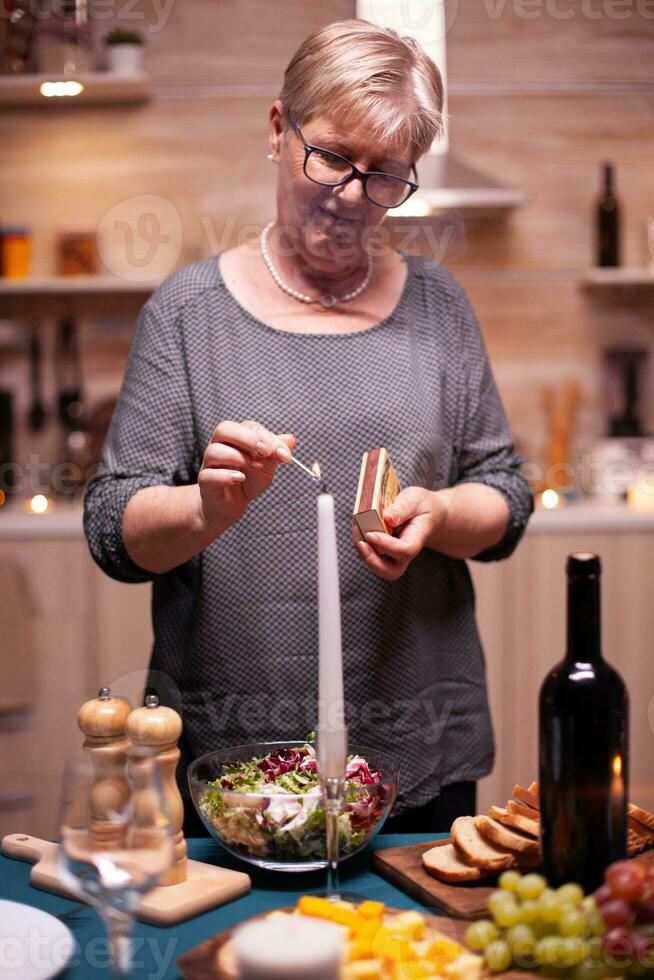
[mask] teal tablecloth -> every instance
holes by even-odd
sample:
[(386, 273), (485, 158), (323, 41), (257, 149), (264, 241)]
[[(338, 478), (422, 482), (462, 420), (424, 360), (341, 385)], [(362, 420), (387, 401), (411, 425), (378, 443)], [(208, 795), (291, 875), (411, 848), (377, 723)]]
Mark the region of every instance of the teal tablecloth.
[[(212, 838), (189, 840), (189, 854), (193, 859), (248, 871), (252, 879), (252, 889), (249, 894), (228, 904), (172, 927), (162, 928), (136, 923), (133, 976), (142, 980), (168, 980), (179, 976), (175, 963), (176, 958), (205, 939), (249, 917), (270, 909), (293, 904), (300, 894), (324, 889), (324, 875), (267, 873), (234, 860)], [(400, 908), (417, 907), (414, 901), (370, 870), (372, 850), (434, 839), (435, 835), (381, 835), (365, 850), (344, 864), (341, 874), (343, 888)], [(107, 960), (107, 944), (101, 920), (92, 909), (84, 909), (65, 921), (77, 941), (78, 949), (73, 963), (61, 976), (62, 980), (88, 980), (110, 976)], [(29, 883), (30, 865), (0, 856), (0, 898), (24, 903), (54, 914), (60, 914), (78, 903), (33, 888)]]

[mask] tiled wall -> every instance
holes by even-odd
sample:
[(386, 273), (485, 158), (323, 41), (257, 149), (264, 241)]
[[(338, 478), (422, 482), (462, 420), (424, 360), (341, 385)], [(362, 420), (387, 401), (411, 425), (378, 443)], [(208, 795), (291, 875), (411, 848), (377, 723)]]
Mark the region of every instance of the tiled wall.
[[(615, 162), (623, 214), (623, 262), (635, 265), (645, 262), (645, 220), (654, 213), (654, 4), (649, 0), (457, 0), (447, 0), (450, 134), (453, 149), (470, 164), (529, 192), (530, 202), (505, 220), (456, 224), (440, 257), (466, 287), (481, 322), (502, 394), (519, 445), (531, 459), (541, 457), (546, 433), (539, 386), (573, 377), (581, 381), (584, 397), (575, 444), (581, 450), (602, 431), (604, 412), (601, 349), (607, 345), (642, 344), (651, 351), (648, 391), (654, 374), (654, 290), (611, 296), (582, 291), (578, 278), (593, 260), (593, 208), (603, 159)], [(180, 261), (211, 253), (233, 241), (246, 226), (260, 226), (274, 214), (274, 170), (266, 160), (266, 116), (288, 58), (304, 35), (322, 23), (354, 14), (354, 0), (178, 0), (162, 5), (142, 1), (137, 8), (115, 2), (122, 25), (145, 31), (147, 66), (154, 79), (154, 99), (145, 106), (4, 111), (0, 115), (0, 165), (3, 176), (0, 221), (27, 221), (35, 231), (34, 272), (52, 272), (54, 234), (59, 228), (96, 227), (139, 194), (155, 195), (163, 208), (178, 213), (184, 238)], [(129, 338), (129, 321), (122, 327), (84, 325), (84, 366), (90, 404), (118, 387)], [(15, 385), (26, 408), (27, 368), (10, 344), (0, 355), (0, 383)], [(648, 397), (647, 417), (654, 430), (654, 398)], [(434, 247), (423, 236), (421, 249)]]

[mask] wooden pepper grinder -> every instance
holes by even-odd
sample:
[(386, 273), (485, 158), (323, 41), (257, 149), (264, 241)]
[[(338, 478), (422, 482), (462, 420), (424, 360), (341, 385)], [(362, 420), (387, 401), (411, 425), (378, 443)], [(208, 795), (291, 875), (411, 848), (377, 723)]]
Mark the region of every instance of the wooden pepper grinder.
[(114, 819), (107, 819), (110, 813), (121, 812), (127, 802), (130, 792), (126, 777), (122, 777), (130, 744), (126, 734), (126, 724), (132, 708), (124, 699), (112, 697), (110, 688), (102, 687), (96, 697), (82, 705), (77, 716), (78, 726), (85, 736), (83, 747), (90, 757), (95, 777), (91, 796), (90, 833), (92, 845), (95, 849), (109, 850), (124, 847), (125, 827)]
[[(145, 706), (135, 710), (130, 714), (127, 725), (127, 734), (130, 742), (128, 771), (136, 772), (139, 760), (156, 757), (160, 767), (167, 810), (171, 825), (174, 853), (173, 864), (159, 884), (166, 885), (176, 884), (185, 881), (187, 876), (187, 847), (182, 830), (184, 812), (182, 800), (175, 777), (176, 770), (180, 755), (177, 743), (182, 731), (182, 722), (179, 714), (172, 709), (161, 705), (156, 694), (146, 695)], [(137, 815), (142, 810), (145, 818), (141, 836), (147, 836), (147, 800), (143, 799), (143, 808), (136, 799), (134, 808)]]

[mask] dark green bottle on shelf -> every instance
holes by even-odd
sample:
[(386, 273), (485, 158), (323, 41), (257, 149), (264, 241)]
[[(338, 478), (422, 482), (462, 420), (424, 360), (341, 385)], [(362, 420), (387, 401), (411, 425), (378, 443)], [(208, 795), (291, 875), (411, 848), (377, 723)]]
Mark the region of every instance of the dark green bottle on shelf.
[(603, 166), (603, 186), (601, 195), (597, 203), (596, 218), (597, 226), (597, 265), (601, 267), (616, 267), (620, 265), (620, 210), (614, 187), (614, 169), (612, 164), (606, 162)]
[(568, 587), (567, 646), (565, 658), (548, 673), (541, 687), (539, 707), (539, 771), (543, 870), (549, 884), (555, 887), (570, 881), (579, 883), (587, 893), (602, 884), (604, 871), (609, 864), (626, 856), (627, 838), (628, 764), (628, 694), (622, 678), (603, 658), (601, 650), (600, 599), (601, 564), (598, 555), (590, 553), (576, 553), (569, 556), (567, 564)]

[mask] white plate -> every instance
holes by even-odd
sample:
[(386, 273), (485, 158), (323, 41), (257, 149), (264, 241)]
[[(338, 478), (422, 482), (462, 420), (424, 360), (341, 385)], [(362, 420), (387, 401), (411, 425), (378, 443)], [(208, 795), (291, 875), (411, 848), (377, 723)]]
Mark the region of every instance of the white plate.
[(0, 899), (0, 980), (11, 977), (15, 980), (49, 980), (59, 974), (70, 960), (75, 950), (75, 941), (71, 932), (59, 919), (34, 907)]

